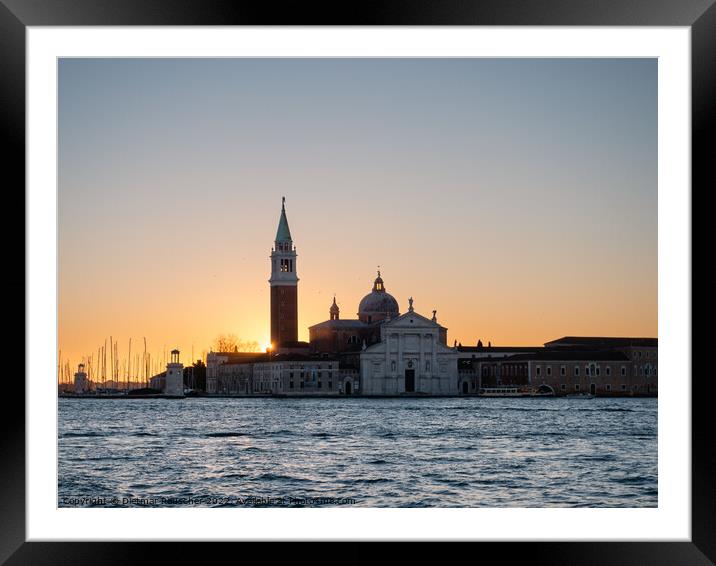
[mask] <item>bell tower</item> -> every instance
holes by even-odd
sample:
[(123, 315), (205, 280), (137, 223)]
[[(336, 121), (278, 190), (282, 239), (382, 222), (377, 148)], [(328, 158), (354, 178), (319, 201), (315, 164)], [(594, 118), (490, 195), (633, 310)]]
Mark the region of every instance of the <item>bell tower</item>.
[(297, 299), (297, 285), (299, 280), (296, 274), (296, 251), (291, 236), (285, 210), (285, 197), (283, 196), (281, 213), (274, 247), (271, 252), (271, 276), (269, 280), (271, 294), (270, 298), (271, 306), (271, 347), (275, 350), (282, 344), (288, 342), (294, 342), (298, 340)]

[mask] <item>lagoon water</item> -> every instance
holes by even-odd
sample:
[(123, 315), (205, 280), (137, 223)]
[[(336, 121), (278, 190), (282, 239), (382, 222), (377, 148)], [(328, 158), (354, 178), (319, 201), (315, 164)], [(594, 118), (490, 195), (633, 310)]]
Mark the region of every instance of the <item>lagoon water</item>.
[(657, 400), (621, 398), (571, 399), (562, 398), (330, 399), (218, 398), (111, 400), (60, 398), (59, 403), (59, 507), (99, 506), (249, 506), (490, 507), (656, 507), (658, 503), (657, 476)]

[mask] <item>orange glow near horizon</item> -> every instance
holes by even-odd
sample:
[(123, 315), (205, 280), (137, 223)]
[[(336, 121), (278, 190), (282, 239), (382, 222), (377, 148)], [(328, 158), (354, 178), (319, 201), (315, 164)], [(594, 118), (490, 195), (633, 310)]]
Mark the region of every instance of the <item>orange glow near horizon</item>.
[[(398, 299), (401, 313), (407, 311), (407, 298), (413, 296), (416, 311), (429, 317), (435, 308), (439, 322), (448, 328), (449, 345), (455, 340), (465, 345), (474, 345), (478, 339), (493, 345), (536, 345), (566, 335), (657, 336), (656, 286), (640, 288), (645, 282), (636, 278), (631, 286), (623, 275), (620, 288), (610, 286), (610, 274), (596, 269), (591, 277), (582, 277), (579, 269), (561, 271), (560, 278), (524, 280), (524, 273), (556, 272), (560, 267), (526, 257), (501, 264), (500, 277), (492, 273), (500, 252), (484, 250), (482, 262), (473, 262), (473, 277), (466, 277), (459, 257), (433, 256), (431, 274), (424, 274), (425, 255), (401, 252), (398, 246), (388, 250), (376, 251), (387, 291)], [(61, 285), (60, 318), (61, 362), (69, 361), (73, 373), (78, 363), (89, 356), (97, 360), (97, 351), (111, 335), (118, 342), (119, 360), (127, 360), (131, 336), (133, 366), (143, 351), (143, 336), (155, 361), (167, 359), (170, 349), (179, 348), (182, 362), (204, 358), (219, 334), (233, 334), (243, 341), (257, 341), (263, 352), (269, 345), (269, 261), (261, 253), (267, 246), (257, 246), (255, 251), (246, 250), (246, 262), (255, 261), (254, 269), (216, 260), (208, 262), (214, 269), (174, 278), (157, 278), (161, 284), (142, 293), (140, 286), (131, 284), (107, 286), (102, 292), (90, 287), (97, 281), (74, 281), (72, 285)], [(347, 265), (341, 270), (321, 258), (339, 256), (339, 246), (315, 234), (303, 234), (301, 214), (289, 211), (289, 221), (298, 251), (299, 299), (299, 340), (308, 341), (308, 326), (327, 320), (335, 292), (341, 319), (357, 318), (358, 302), (370, 291), (376, 274), (373, 265)], [(166, 272), (190, 270), (191, 262), (178, 267), (169, 256), (161, 262)], [(269, 226), (277, 222), (276, 205), (272, 214), (264, 213)], [(624, 260), (620, 267), (629, 274), (629, 262)], [(406, 235), (406, 240), (421, 237), (418, 233)], [(263, 230), (270, 241), (273, 229)]]

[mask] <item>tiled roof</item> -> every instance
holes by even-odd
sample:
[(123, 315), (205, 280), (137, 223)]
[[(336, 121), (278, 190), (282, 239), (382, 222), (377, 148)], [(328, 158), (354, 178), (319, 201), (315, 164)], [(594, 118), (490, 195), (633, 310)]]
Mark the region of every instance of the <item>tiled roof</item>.
[(308, 328), (365, 328), (373, 326), (376, 323), (369, 324), (357, 319), (340, 319), (336, 320), (327, 320), (323, 322), (311, 326)]
[(658, 338), (638, 337), (588, 337), (567, 336), (545, 343), (546, 347), (564, 346), (582, 346), (606, 348), (615, 347), (626, 347), (630, 346), (637, 347), (658, 347)]
[(587, 362), (594, 361), (629, 361), (629, 358), (622, 352), (611, 350), (583, 350), (561, 349), (550, 349), (529, 353), (525, 353), (517, 354), (496, 360), (501, 362), (524, 361), (583, 361)]
[(508, 352), (529, 352), (543, 349), (543, 346), (517, 346), (513, 347), (507, 346), (483, 346), (479, 347), (475, 346), (459, 346), (457, 348), (459, 352), (474, 353), (489, 353), (493, 352), (497, 353)]

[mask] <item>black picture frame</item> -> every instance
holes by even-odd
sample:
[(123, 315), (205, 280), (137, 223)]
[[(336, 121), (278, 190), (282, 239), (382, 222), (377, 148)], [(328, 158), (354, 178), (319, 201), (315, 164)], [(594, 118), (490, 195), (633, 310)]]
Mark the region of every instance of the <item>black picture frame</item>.
[[(691, 28), (692, 68), (692, 186), (714, 187), (709, 140), (714, 139), (714, 102), (716, 98), (716, 7), (713, 0), (553, 0), (525, 1), (412, 0), (342, 4), (231, 2), (213, 0), (0, 0), (0, 114), (2, 137), (6, 142), (4, 165), (7, 198), (19, 197), (12, 215), (19, 217), (25, 206), (18, 187), (25, 185), (25, 39), (27, 26), (256, 25), (444, 25), (687, 26)], [(500, 563), (520, 562), (558, 564), (713, 564), (716, 560), (716, 453), (709, 395), (692, 396), (692, 542), (578, 542), (482, 543), (472, 552), (475, 559), (488, 560), (487, 555), (499, 556)], [(0, 544), (0, 560), (12, 564), (95, 563), (116, 564), (143, 562), (160, 556), (163, 563), (176, 558), (190, 559), (186, 544), (122, 543), (25, 542), (25, 396), (24, 389), (12, 392), (16, 412), (1, 411), (4, 426), (0, 441), (2, 460)], [(321, 550), (319, 555), (362, 562), (369, 554), (385, 552), (369, 543), (352, 543), (353, 549)], [(264, 543), (251, 543), (260, 552), (293, 556), (297, 553), (318, 557), (317, 552), (291, 542), (277, 550), (263, 549)], [(464, 546), (441, 546), (441, 559), (463, 556)], [(14, 277), (9, 292), (24, 293), (24, 277)], [(710, 376), (693, 373), (692, 390), (697, 391), (699, 382), (706, 383)], [(421, 545), (414, 545), (400, 554), (425, 553)], [(202, 560), (215, 551), (202, 544)]]

